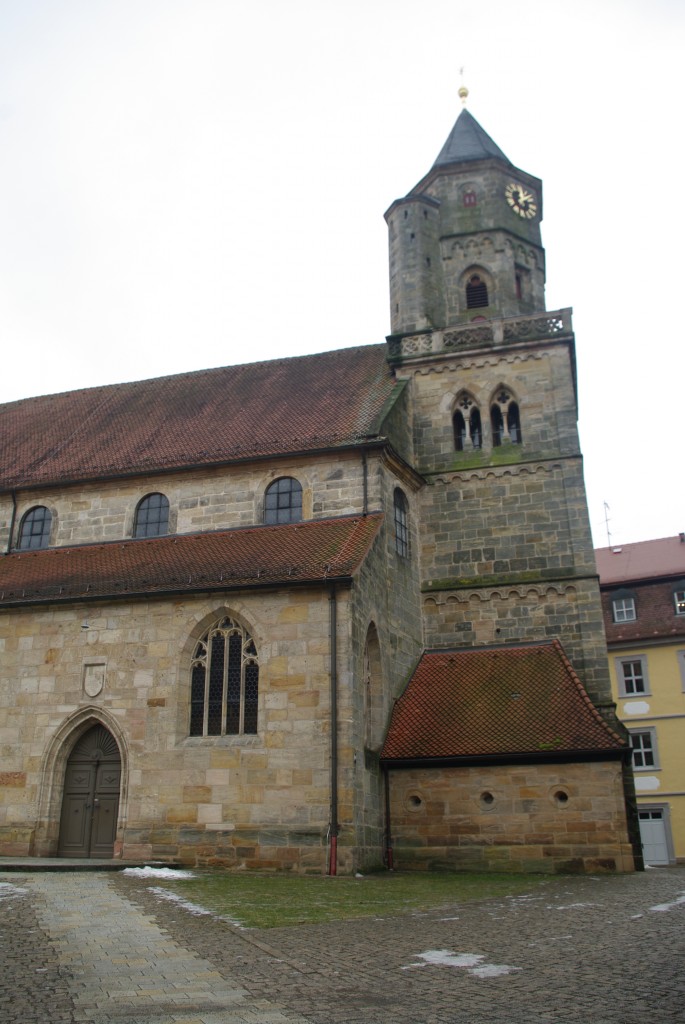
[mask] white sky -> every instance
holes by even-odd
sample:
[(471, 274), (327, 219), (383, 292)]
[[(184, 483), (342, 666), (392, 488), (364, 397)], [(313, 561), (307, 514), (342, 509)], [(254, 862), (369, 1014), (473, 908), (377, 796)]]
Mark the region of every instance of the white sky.
[(673, 535), (685, 529), (685, 487), (682, 479), (683, 319), (673, 313), (682, 295), (683, 186), (681, 169), (685, 6), (680, 0), (531, 0), (527, 3), (461, 0), (88, 0), (0, 0), (0, 401), (182, 371), (382, 341), (389, 330), (385, 210), (428, 171), (459, 112), (459, 67), (464, 65), (470, 111), (514, 163), (544, 180), (548, 310), (573, 305), (580, 381), (580, 423), (595, 544), (607, 545), (603, 502), (609, 503), (613, 544)]

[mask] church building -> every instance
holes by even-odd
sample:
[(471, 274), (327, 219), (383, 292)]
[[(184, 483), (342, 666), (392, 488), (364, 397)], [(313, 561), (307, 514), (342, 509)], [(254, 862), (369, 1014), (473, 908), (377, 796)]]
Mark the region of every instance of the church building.
[(588, 520), (578, 436), (574, 341), (570, 309), (546, 311), (541, 181), (514, 166), (465, 108), (426, 177), (388, 209), (391, 333), (385, 343), (32, 398), (0, 406), (0, 855), (107, 858), (330, 874), (385, 867), (557, 871), (628, 871), (639, 865), (629, 744), (612, 703), (599, 589)]

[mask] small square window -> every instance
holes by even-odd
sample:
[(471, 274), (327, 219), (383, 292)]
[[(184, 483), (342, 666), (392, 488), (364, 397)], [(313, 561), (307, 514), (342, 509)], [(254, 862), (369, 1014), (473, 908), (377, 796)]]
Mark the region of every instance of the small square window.
[(633, 764), (633, 768), (638, 771), (651, 770), (659, 767), (657, 754), (656, 731), (652, 728), (642, 730), (630, 731)]
[(622, 658), (616, 659), (616, 671), (620, 695), (624, 697), (640, 696), (649, 693), (646, 658), (641, 656), (634, 658)]
[(676, 590), (674, 593), (675, 613), (678, 615), (685, 615), (685, 590)]
[(631, 597), (627, 598), (613, 599), (613, 614), (614, 622), (618, 623), (632, 621), (636, 620), (637, 616), (634, 598)]

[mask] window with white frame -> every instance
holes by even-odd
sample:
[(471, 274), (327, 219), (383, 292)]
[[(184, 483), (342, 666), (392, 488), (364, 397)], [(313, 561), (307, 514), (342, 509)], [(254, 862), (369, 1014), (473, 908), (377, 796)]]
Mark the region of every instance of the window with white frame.
[(619, 623), (633, 621), (637, 618), (635, 600), (633, 597), (614, 598), (612, 602), (613, 610), (613, 618), (615, 623)]
[(634, 770), (641, 771), (654, 769), (659, 767), (657, 754), (656, 731), (653, 727), (639, 730), (630, 730), (633, 765)]
[(685, 615), (685, 588), (681, 589), (674, 589), (674, 595), (675, 613), (678, 615)]
[(645, 657), (639, 656), (638, 657), (622, 658), (616, 658), (616, 671), (619, 687), (621, 697), (629, 697), (649, 693), (649, 688), (647, 672), (647, 662)]

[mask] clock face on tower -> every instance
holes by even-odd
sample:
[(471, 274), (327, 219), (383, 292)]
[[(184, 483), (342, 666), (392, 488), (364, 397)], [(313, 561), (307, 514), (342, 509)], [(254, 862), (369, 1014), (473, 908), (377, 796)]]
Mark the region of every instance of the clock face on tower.
[(505, 197), (507, 202), (513, 211), (521, 217), (526, 219), (530, 219), (536, 216), (537, 210), (537, 206), (535, 195), (523, 186), (514, 182), (512, 182), (506, 185), (505, 192)]

